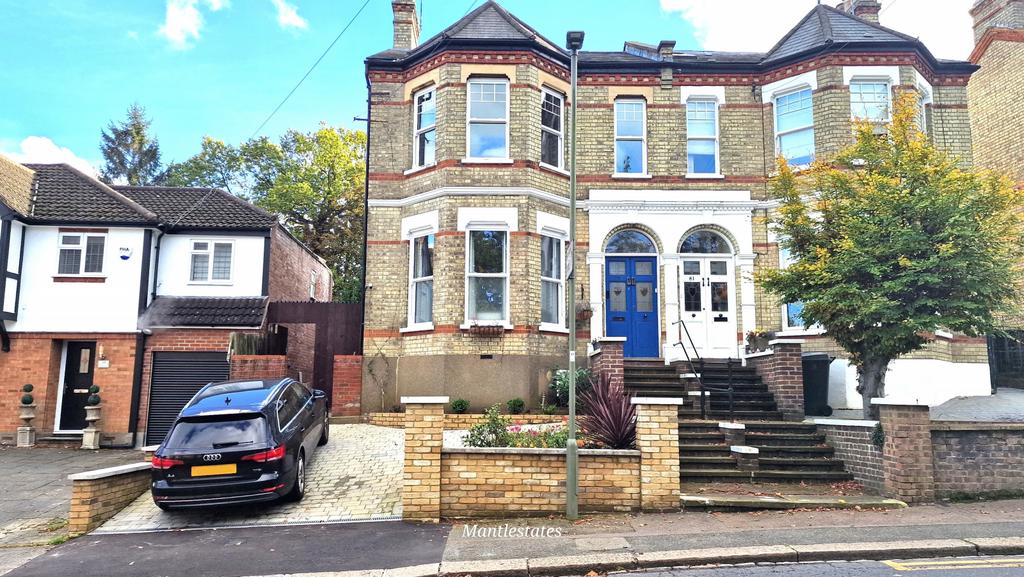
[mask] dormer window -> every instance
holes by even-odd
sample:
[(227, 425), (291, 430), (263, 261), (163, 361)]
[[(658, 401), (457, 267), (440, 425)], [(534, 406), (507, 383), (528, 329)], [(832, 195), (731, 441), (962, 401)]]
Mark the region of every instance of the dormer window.
[(233, 243), (229, 241), (201, 240), (192, 240), (191, 245), (191, 263), (190, 282), (197, 283), (215, 283), (222, 284), (230, 282), (232, 277)]
[(468, 144), (468, 158), (476, 160), (509, 159), (508, 132), (509, 102), (508, 95), (508, 80), (484, 78), (482, 79), (471, 79), (468, 84), (469, 99), (467, 136)]

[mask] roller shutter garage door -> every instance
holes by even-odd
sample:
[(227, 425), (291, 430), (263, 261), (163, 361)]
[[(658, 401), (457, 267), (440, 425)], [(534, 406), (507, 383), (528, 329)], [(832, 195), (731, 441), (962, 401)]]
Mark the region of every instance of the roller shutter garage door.
[(153, 352), (152, 374), (146, 433), (146, 443), (151, 445), (161, 443), (181, 410), (196, 393), (208, 383), (229, 380), (229, 365), (224, 350), (214, 352)]

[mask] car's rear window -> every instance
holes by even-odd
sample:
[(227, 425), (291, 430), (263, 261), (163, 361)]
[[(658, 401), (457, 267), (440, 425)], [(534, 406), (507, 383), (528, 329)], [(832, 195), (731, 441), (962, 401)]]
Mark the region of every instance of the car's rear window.
[(186, 420), (177, 423), (167, 437), (166, 447), (173, 449), (198, 449), (203, 450), (250, 446), (259, 446), (265, 443), (267, 439), (265, 421), (259, 413), (250, 415), (233, 415), (216, 419)]

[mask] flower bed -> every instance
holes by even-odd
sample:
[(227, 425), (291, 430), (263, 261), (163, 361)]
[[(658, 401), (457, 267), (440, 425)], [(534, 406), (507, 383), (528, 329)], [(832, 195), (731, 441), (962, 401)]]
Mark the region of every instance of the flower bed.
[[(444, 429), (457, 429), (461, 430), (468, 429), (486, 419), (486, 415), (482, 414), (444, 414)], [(405, 413), (393, 412), (386, 413), (370, 413), (365, 417), (368, 424), (395, 428), (403, 428), (405, 423)], [(523, 414), (509, 416), (513, 423), (527, 425), (557, 423), (562, 422), (567, 418), (563, 415)]]

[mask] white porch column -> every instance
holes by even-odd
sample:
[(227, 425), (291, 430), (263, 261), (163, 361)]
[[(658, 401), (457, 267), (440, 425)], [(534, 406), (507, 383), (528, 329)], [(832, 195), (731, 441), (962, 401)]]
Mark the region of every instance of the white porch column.
[[(604, 257), (603, 253), (587, 252), (587, 263), (589, 267), (589, 293), (590, 303), (593, 313), (590, 321), (591, 339), (604, 337), (604, 322), (605, 318), (604, 303), (604, 282), (603, 271)], [(569, 314), (576, 314), (573, 310)]]
[(679, 254), (662, 254), (663, 280), (661, 293), (664, 306), (664, 316), (663, 323), (666, 333), (662, 346), (664, 359), (671, 360), (681, 353), (678, 347), (673, 346), (677, 339), (676, 334), (676, 327), (673, 323), (679, 320), (679, 293), (678, 276)]
[(742, 307), (742, 331), (744, 335), (753, 330), (757, 327), (755, 299), (754, 264), (756, 254), (740, 254), (736, 257), (740, 272), (740, 292)]

